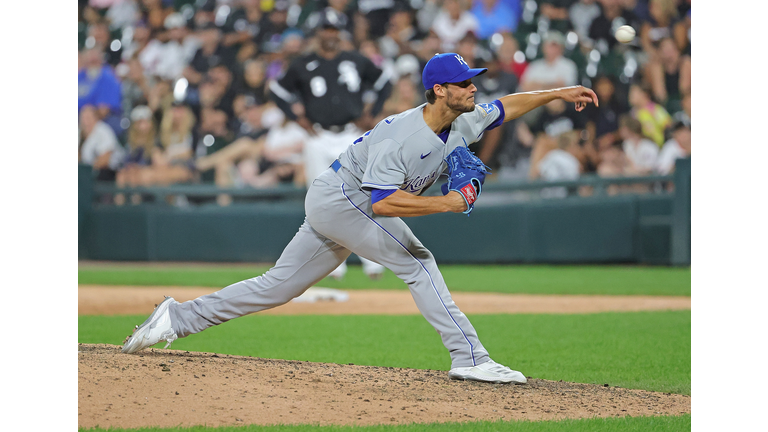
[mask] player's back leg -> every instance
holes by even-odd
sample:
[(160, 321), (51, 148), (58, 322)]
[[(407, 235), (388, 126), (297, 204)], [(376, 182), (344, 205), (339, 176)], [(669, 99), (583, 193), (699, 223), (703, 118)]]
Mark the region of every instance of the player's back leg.
[(123, 352), (132, 353), (154, 345), (163, 340), (167, 341), (169, 345), (175, 339), (196, 333), (235, 318), (281, 305), (300, 295), (327, 275), (349, 256), (349, 251), (318, 233), (305, 221), (273, 267), (262, 275), (235, 283), (216, 292), (186, 302), (180, 303), (169, 297), (165, 299), (142, 325), (137, 327), (133, 334), (125, 341)]
[(272, 268), (262, 275), (235, 283), (221, 290), (169, 308), (178, 337), (183, 337), (235, 318), (281, 305), (302, 294), (310, 287), (325, 277), (349, 256), (350, 252), (317, 232), (305, 221)]

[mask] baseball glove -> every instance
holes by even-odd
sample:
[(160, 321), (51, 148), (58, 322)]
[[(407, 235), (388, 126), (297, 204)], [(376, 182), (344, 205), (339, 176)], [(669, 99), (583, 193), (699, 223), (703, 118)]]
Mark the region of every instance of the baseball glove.
[(442, 185), (442, 191), (445, 196), (450, 191), (456, 191), (460, 193), (464, 199), (467, 205), (467, 210), (462, 213), (469, 215), (473, 209), (475, 201), (480, 195), (485, 178), (489, 171), (488, 167), (466, 147), (460, 146), (454, 149), (446, 158), (449, 171), (449, 177), (448, 182)]

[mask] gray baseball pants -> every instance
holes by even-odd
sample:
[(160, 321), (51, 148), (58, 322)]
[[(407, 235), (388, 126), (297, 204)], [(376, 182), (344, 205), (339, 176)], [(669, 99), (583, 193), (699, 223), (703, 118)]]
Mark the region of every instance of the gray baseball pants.
[(407, 284), (419, 310), (440, 335), (451, 356), (452, 368), (474, 366), (490, 359), (468, 319), (459, 309), (453, 301), (431, 252), (425, 248), (400, 218), (379, 216), (373, 213), (369, 197), (356, 186), (344, 181), (340, 175), (329, 169), (316, 179), (308, 190), (305, 202), (306, 219), (273, 267), (262, 275), (233, 284), (216, 292), (190, 301), (171, 305), (170, 311), (173, 328), (181, 338), (232, 319), (287, 303), (324, 278), (352, 253), (379, 263), (391, 270)]

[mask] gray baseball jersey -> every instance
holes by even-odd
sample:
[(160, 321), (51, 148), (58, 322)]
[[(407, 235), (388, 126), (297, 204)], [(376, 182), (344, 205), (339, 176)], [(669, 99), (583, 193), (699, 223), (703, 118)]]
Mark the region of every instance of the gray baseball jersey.
[(422, 314), (440, 335), (450, 354), (452, 368), (478, 365), (488, 360), (489, 356), (470, 322), (453, 301), (431, 252), (424, 247), (401, 218), (377, 215), (372, 210), (371, 191), (399, 189), (418, 195), (432, 185), (446, 167), (445, 158), (456, 146), (469, 144), (477, 140), (487, 128), (500, 124), (504, 119), (500, 103), (477, 105), (474, 111), (460, 116), (454, 121), (445, 143), (424, 123), (423, 105), (384, 120), (349, 147), (334, 166), (318, 176), (308, 190), (305, 202), (306, 219), (273, 268), (260, 276), (236, 283), (214, 293), (183, 303), (174, 303), (169, 308), (173, 327), (180, 338), (231, 319), (281, 305), (302, 294), (305, 290), (323, 279), (352, 253), (379, 263), (390, 269), (407, 284), (417, 306)]
[(340, 163), (355, 181), (355, 185), (361, 187), (369, 193), (371, 189), (400, 189), (415, 195), (420, 195), (436, 181), (447, 166), (445, 159), (457, 146), (466, 146), (477, 141), (489, 126), (495, 126), (501, 113), (498, 103), (476, 105), (473, 112), (461, 115), (452, 123), (450, 132), (445, 143), (428, 127), (423, 118), (423, 105), (383, 120), (339, 156)]

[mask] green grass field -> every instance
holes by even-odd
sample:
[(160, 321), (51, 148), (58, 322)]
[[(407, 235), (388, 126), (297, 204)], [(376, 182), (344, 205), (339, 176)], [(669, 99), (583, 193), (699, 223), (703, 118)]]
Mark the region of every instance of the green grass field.
[[(483, 342), (496, 360), (535, 378), (599, 384), (691, 395), (691, 311), (662, 311), (655, 312), (611, 313), (566, 315), (469, 315)], [(448, 370), (448, 357), (436, 333), (421, 316), (288, 316), (255, 314), (238, 319), (174, 342), (173, 349), (322, 362)], [(690, 295), (690, 269), (616, 266), (444, 266), (443, 273), (453, 291), (560, 294)], [(343, 431), (360, 429), (366, 431), (587, 431), (675, 431), (691, 429), (691, 416), (675, 416), (533, 422), (487, 422), (365, 427), (361, 428), (304, 426), (162, 429), (132, 429), (144, 431)], [(262, 273), (267, 267), (228, 266), (197, 268), (150, 268), (118, 266), (80, 268), (80, 284), (207, 286), (220, 287)], [(106, 343), (119, 345), (134, 325), (142, 322), (147, 315), (135, 316), (81, 316), (78, 320), (78, 341), (82, 343)], [(322, 286), (349, 289), (405, 289), (405, 285), (389, 273), (381, 281), (369, 282), (359, 268), (353, 266), (344, 281), (324, 280)]]
[(691, 430), (691, 415), (678, 416), (648, 417), (632, 417), (533, 422), (529, 421), (510, 421), (426, 424), (366, 426), (313, 426), (309, 425), (295, 426), (253, 426), (210, 428), (204, 427), (178, 428), (103, 429), (99, 428), (87, 429), (79, 429), (97, 432), (105, 431), (160, 432), (308, 432), (349, 432), (353, 431), (376, 432), (446, 432), (459, 430), (463, 432), (498, 432), (505, 431), (528, 432), (617, 432), (659, 432)]
[[(691, 296), (691, 268), (650, 267), (636, 266), (565, 266), (531, 265), (510, 266), (496, 265), (470, 266), (466, 265), (448, 265), (439, 267), (451, 291), (545, 294), (639, 295), (666, 295)], [(79, 284), (131, 285), (147, 286), (162, 285), (216, 287), (222, 288), (233, 283), (259, 275), (268, 270), (268, 266), (221, 266), (211, 267), (207, 265), (199, 268), (181, 267), (167, 267), (120, 266), (110, 267), (94, 266), (78, 269)], [(341, 282), (328, 277), (321, 282), (323, 287), (346, 289), (407, 289), (406, 285), (388, 270), (380, 281), (371, 281), (363, 273), (359, 266), (350, 266), (349, 272)]]

